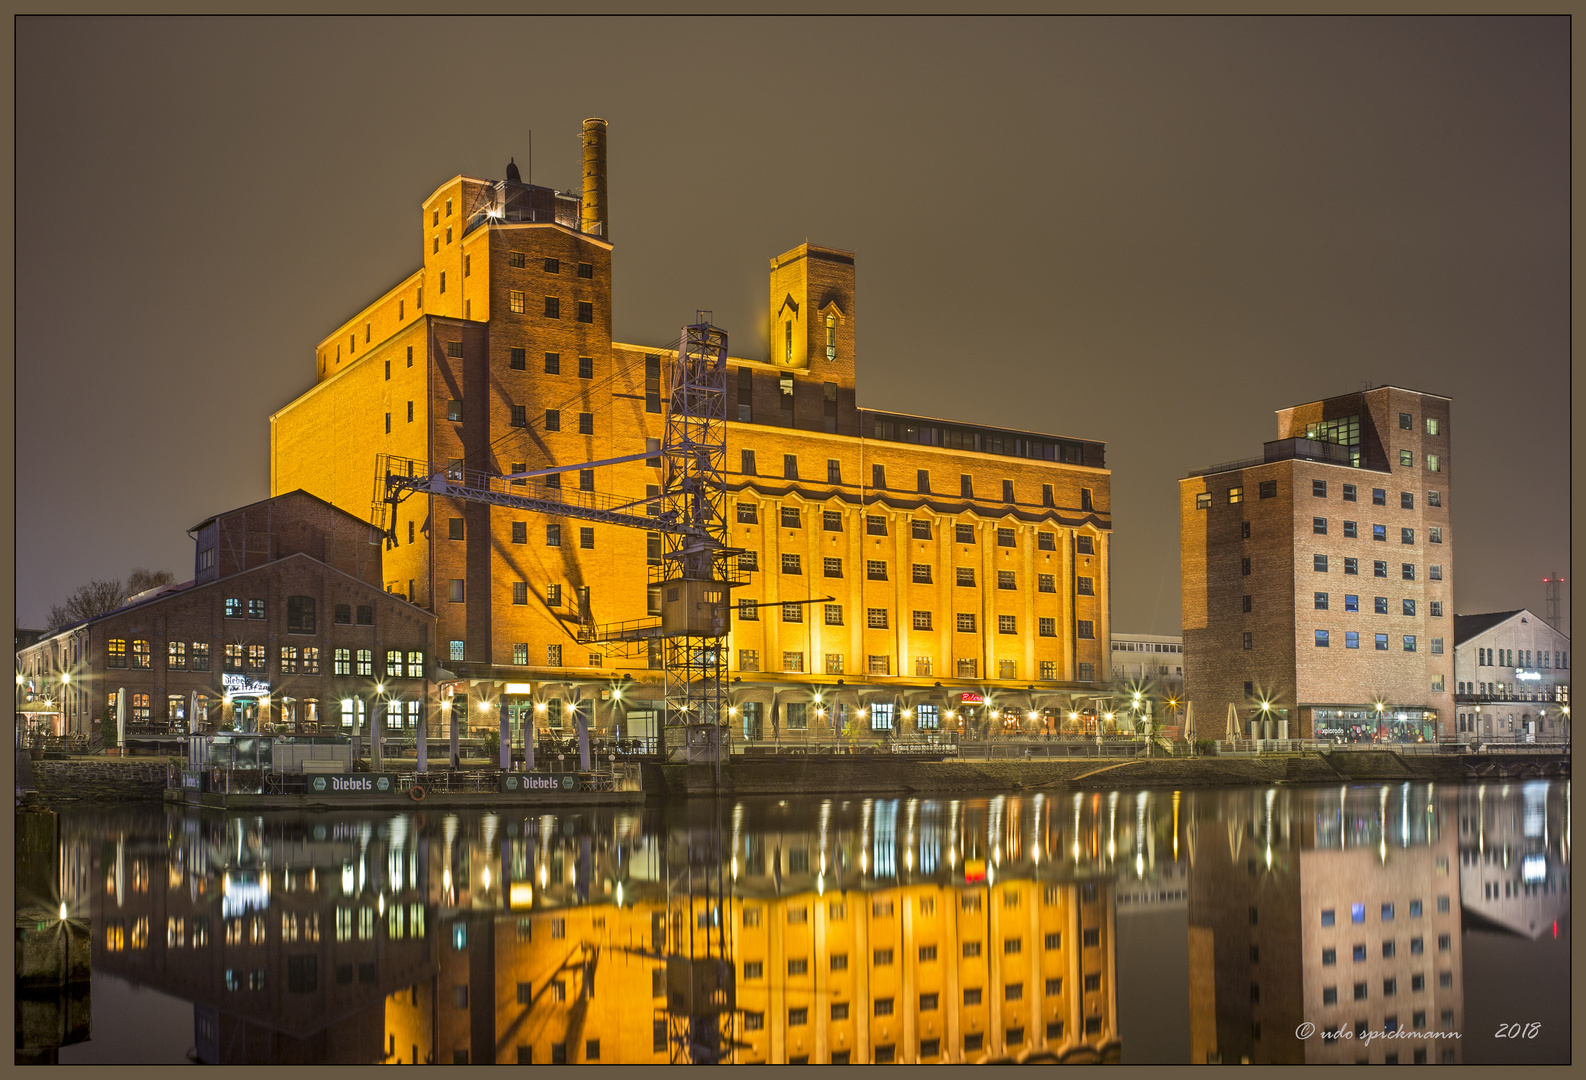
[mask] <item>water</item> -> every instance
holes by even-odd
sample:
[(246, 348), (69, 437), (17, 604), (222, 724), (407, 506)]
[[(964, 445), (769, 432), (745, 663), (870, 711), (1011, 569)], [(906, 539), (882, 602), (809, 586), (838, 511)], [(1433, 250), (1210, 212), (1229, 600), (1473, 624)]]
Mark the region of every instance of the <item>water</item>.
[(363, 1063), (389, 1061), (540, 1063), (1037, 1061), (1214, 1062), (1540, 1062), (1569, 1062), (1569, 782), (1002, 795), (968, 799), (826, 798), (695, 801), (639, 810), (472, 813), (219, 814), (155, 806), (66, 810), (55, 822), (55, 838), (19, 865), (18, 901), (35, 944), (78, 939), (91, 951), (91, 987), (20, 994), (26, 1060), (85, 1062)]

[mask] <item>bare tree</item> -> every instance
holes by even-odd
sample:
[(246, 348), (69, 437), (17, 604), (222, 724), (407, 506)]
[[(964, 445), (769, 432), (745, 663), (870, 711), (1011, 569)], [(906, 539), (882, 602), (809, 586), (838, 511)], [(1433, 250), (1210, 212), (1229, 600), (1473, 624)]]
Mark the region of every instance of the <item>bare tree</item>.
[(176, 580), (173, 573), (163, 570), (152, 570), (145, 568), (135, 568), (130, 573), (126, 582), (126, 592), (129, 597), (154, 588), (175, 584)]
[(124, 583), (120, 579), (92, 580), (69, 595), (63, 604), (51, 607), (48, 627), (50, 631), (109, 613), (124, 605), (129, 598), (147, 590), (175, 583), (175, 576), (169, 571), (134, 568)]
[(51, 607), (48, 630), (53, 631), (65, 626), (103, 615), (123, 605), (127, 593), (123, 583), (119, 579), (103, 580), (95, 579), (78, 588), (67, 597), (63, 604)]

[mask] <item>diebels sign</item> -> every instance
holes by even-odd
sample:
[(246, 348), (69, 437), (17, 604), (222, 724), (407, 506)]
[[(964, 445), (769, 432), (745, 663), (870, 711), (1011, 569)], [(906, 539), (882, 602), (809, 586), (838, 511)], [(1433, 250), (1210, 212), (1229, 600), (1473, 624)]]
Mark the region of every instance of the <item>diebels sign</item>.
[(499, 789), (504, 793), (530, 793), (575, 792), (579, 789), (578, 776), (573, 773), (531, 773), (527, 774), (509, 773), (502, 776)]
[(308, 786), (313, 794), (331, 794), (355, 796), (381, 795), (397, 792), (396, 776), (388, 774), (353, 774), (349, 775), (319, 774), (312, 777)]

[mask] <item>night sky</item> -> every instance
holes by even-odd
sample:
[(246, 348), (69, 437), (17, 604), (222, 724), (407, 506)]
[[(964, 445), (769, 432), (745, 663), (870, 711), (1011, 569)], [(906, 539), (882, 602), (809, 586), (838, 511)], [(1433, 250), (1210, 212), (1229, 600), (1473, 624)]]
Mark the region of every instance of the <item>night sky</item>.
[(731, 334), (733, 355), (764, 357), (768, 258), (806, 240), (857, 253), (859, 405), (1107, 441), (1114, 498), (1114, 631), (1172, 633), (1179, 628), (1177, 483), (1187, 470), (1260, 454), (1282, 407), (1387, 383), (1452, 397), (1450, 486), (1456, 612), (1543, 607), (1543, 574), (1569, 571), (1569, 20), (695, 20), (452, 17), (434, 20), (19, 20), (16, 25), (17, 623), (35, 627), (77, 583), (147, 565), (192, 577), (191, 525), (268, 494), (268, 415), (312, 386), (315, 343), (421, 263), (420, 201), (453, 174), (500, 178), (511, 155), (538, 184), (578, 188), (581, 120), (607, 118), (616, 339), (662, 346), (702, 307)]

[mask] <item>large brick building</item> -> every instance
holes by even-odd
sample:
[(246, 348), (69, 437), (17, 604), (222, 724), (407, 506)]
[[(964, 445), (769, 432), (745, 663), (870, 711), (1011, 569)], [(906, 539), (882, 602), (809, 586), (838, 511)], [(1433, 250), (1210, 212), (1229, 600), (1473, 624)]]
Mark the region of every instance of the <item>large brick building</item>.
[(1389, 386), (1280, 410), (1277, 440), (1266, 443), (1263, 459), (1215, 466), (1180, 481), (1185, 696), (1199, 706), (1200, 726), (1219, 725), (1230, 702), (1246, 721), (1273, 720), (1270, 736), (1309, 737), (1321, 730), (1396, 738), (1454, 734), (1451, 495), (1448, 399)]
[(119, 692), (126, 690), (131, 730), (185, 731), (192, 722), (195, 704), (200, 730), (231, 729), (340, 734), (368, 731), (377, 703), (386, 707), (389, 729), (400, 738), (413, 738), (432, 687), (434, 615), (382, 589), (380, 539), (369, 524), (299, 490), (212, 517), (194, 527), (194, 579), (137, 595), (116, 611), (59, 630), (17, 653), (24, 690), (60, 703), (60, 716), (44, 734), (89, 735), (94, 724), (105, 723), (105, 744), (113, 743)]
[[(982, 719), (960, 708), (964, 692), (1015, 710), (1060, 707), (1107, 676), (1110, 480), (1101, 443), (858, 408), (855, 261), (852, 254), (806, 243), (770, 261), (768, 358), (729, 357), (728, 522), (749, 586), (738, 589), (729, 647), (733, 710), (745, 736), (826, 732), (862, 706), (875, 729)], [(454, 176), (421, 203), (423, 265), (329, 334), (316, 348), (316, 386), (271, 417), (272, 492), (303, 488), (352, 513), (370, 514), (378, 454), (508, 474), (659, 450), (673, 350), (612, 341), (612, 249), (604, 170), (605, 121), (585, 122), (585, 177), (581, 196), (522, 183), (511, 165), (503, 182)], [(504, 708), (515, 723), (538, 705), (556, 725), (566, 699), (595, 702), (595, 725), (633, 735), (655, 730), (660, 656), (642, 643), (588, 645), (577, 638), (581, 591), (600, 625), (643, 619), (659, 610), (644, 569), (661, 558), (659, 534), (423, 495), (401, 504), (385, 559), (387, 588), (436, 613), (442, 660), (482, 705)], [(563, 474), (558, 482), (639, 506), (660, 495), (659, 457)], [(611, 692), (622, 675), (632, 677), (622, 696)]]

